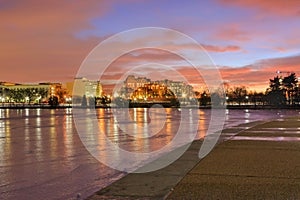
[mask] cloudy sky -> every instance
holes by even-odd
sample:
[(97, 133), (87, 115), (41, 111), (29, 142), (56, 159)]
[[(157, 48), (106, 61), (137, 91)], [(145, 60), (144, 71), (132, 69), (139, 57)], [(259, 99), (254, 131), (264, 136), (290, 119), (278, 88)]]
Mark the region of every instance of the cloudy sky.
[[(300, 76), (300, 0), (272, 0), (268, 1), (254, 0), (231, 0), (187, 1), (161, 1), (133, 0), (106, 1), (96, 0), (64, 0), (50, 1), (26, 0), (22, 1), (14, 0), (0, 0), (0, 56), (1, 66), (0, 81), (7, 81), (24, 83), (29, 82), (58, 81), (63, 82), (73, 80), (82, 62), (93, 48), (105, 39), (119, 32), (134, 28), (147, 27), (162, 27), (177, 30), (191, 37), (203, 46), (220, 71), (223, 79), (233, 85), (244, 85), (259, 90), (268, 86), (268, 80), (276, 75), (276, 70), (295, 72)], [(170, 55), (147, 51), (146, 53), (132, 54), (126, 57), (143, 58), (145, 62), (152, 59), (177, 61)], [(183, 64), (179, 71), (190, 72)], [(182, 51), (189, 51), (188, 46), (182, 45)], [(109, 73), (113, 73), (112, 69)]]

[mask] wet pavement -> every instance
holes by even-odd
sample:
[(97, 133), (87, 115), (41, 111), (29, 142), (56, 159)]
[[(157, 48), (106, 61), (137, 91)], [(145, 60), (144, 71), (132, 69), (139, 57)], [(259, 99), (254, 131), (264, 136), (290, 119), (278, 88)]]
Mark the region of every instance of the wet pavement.
[[(50, 199), (77, 199), (78, 194), (83, 199), (104, 187), (123, 177), (125, 173), (110, 168), (101, 163), (88, 152), (82, 142), (75, 126), (73, 118), (73, 111), (70, 107), (66, 109), (0, 109), (0, 200), (21, 199)], [(147, 140), (133, 139), (129, 137), (127, 133), (119, 129), (110, 109), (97, 109), (97, 119), (102, 132), (106, 134), (109, 139), (121, 147), (130, 151), (139, 152), (151, 151), (160, 148), (173, 138), (176, 133), (179, 118), (177, 110), (171, 109), (166, 109), (167, 121), (165, 126), (161, 133)], [(280, 120), (285, 116), (298, 114), (298, 111), (286, 110), (226, 110), (226, 116), (225, 127), (231, 127), (222, 135), (222, 139), (232, 138), (236, 134), (248, 129), (257, 124), (252, 121), (269, 119), (275, 116)], [(189, 161), (184, 157), (185, 163), (168, 168), (174, 180), (161, 192), (169, 191), (168, 186), (173, 187), (197, 162), (197, 157)], [(209, 110), (199, 110), (200, 119), (196, 139), (202, 138), (206, 133), (210, 117)], [(132, 117), (139, 126), (148, 121), (147, 109), (137, 109), (130, 109)], [(288, 127), (281, 127), (287, 136), (292, 137), (299, 132)], [(158, 179), (153, 181), (157, 187), (162, 185), (162, 181)], [(101, 140), (91, 140), (89, 145), (97, 145), (96, 141), (101, 142)], [(269, 131), (273, 127), (265, 127), (262, 131)], [(237, 124), (252, 122), (245, 125), (233, 127)], [(156, 176), (162, 177), (163, 171), (159, 171)], [(195, 150), (195, 156), (199, 150), (201, 143)], [(186, 167), (180, 171), (182, 165)], [(140, 133), (145, 134), (145, 130)]]
[(300, 199), (300, 154), (299, 127), (300, 129), (299, 116), (267, 122), (258, 122), (242, 125), (224, 130), (222, 136), (224, 142), (218, 145), (214, 149), (209, 155), (200, 161), (197, 156), (199, 149), (201, 145), (201, 141), (194, 142), (187, 152), (179, 159), (168, 167), (158, 171), (145, 174), (130, 174), (109, 186), (101, 190), (91, 197), (90, 200), (103, 199), (206, 199)]
[(300, 136), (298, 132), (300, 127), (299, 118), (295, 117), (282, 120), (273, 121), (258, 125), (250, 129), (243, 131), (238, 135), (216, 147), (209, 155), (198, 163), (176, 186), (173, 191), (168, 197), (168, 199), (300, 199)]

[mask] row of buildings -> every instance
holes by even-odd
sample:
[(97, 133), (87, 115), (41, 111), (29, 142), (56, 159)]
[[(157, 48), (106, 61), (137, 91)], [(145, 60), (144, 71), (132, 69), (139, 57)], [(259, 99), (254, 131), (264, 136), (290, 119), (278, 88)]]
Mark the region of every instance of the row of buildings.
[(124, 82), (123, 86), (120, 89), (115, 96), (117, 96), (128, 99), (144, 99), (146, 100), (150, 98), (174, 97), (179, 98), (194, 97), (194, 91), (192, 86), (187, 84), (182, 81), (174, 81), (166, 79), (162, 80), (152, 81), (151, 79), (144, 77), (136, 77), (133, 75), (129, 75)]
[[(99, 81), (95, 81), (84, 78), (77, 78), (73, 80), (75, 81), (64, 83), (66, 84), (58, 83), (53, 83), (49, 82), (45, 83), (27, 84), (22, 84), (6, 82), (0, 82), (0, 102), (4, 103), (5, 102), (28, 103), (46, 103), (50, 97), (57, 97), (60, 104), (61, 103), (71, 103), (73, 96), (99, 97), (103, 94), (102, 87)], [(76, 87), (74, 91), (74, 87)]]
[(23, 84), (7, 82), (0, 82), (0, 102), (17, 102), (28, 103), (32, 102), (37, 103), (47, 101), (47, 99), (51, 96), (58, 96), (58, 95), (62, 90), (63, 92), (63, 87), (61, 83), (49, 83), (27, 84)]
[[(64, 84), (60, 83), (53, 83), (21, 84), (16, 83), (0, 82), (0, 102), (33, 103), (46, 103), (50, 97), (56, 97), (60, 103), (70, 103), (73, 99), (73, 103), (77, 103), (84, 97), (88, 99), (100, 98), (104, 96), (102, 84), (98, 81), (93, 80), (89, 80), (85, 78), (75, 78), (73, 82), (68, 82)], [(132, 75), (129, 75), (124, 82), (120, 89), (113, 97), (120, 97), (125, 99), (138, 100), (161, 100), (171, 98), (180, 98), (193, 97), (194, 95), (193, 87), (183, 82), (168, 80), (164, 80), (152, 81), (151, 79), (144, 77), (136, 77)]]

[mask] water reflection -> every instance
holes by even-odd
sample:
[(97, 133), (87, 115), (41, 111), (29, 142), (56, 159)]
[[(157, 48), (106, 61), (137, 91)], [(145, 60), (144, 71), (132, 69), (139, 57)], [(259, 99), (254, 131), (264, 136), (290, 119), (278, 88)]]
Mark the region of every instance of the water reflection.
[(28, 117), (29, 115), (29, 109), (27, 107), (25, 110), (25, 116)]
[(4, 110), (2, 109), (0, 109), (0, 119), (4, 118), (5, 116)]
[(198, 137), (196, 138), (200, 139), (205, 137), (206, 131), (208, 129), (207, 125), (206, 121), (207, 123), (207, 118), (205, 112), (201, 110), (199, 110), (199, 117), (200, 115), (198, 130)]
[(236, 136), (230, 139), (235, 140), (242, 140), (259, 141), (278, 141), (276, 142), (285, 141), (300, 141), (300, 138), (298, 137), (282, 137), (284, 136), (276, 137), (256, 137), (250, 136), (252, 137), (242, 136)]
[(0, 122), (0, 138), (5, 138), (5, 126), (6, 128), (5, 123), (2, 119)]
[[(170, 143), (172, 139), (177, 132), (180, 124), (180, 116), (181, 118), (180, 111), (168, 108), (167, 109), (155, 108), (151, 109), (141, 108), (134, 108), (130, 109), (128, 113), (130, 122), (127, 122), (125, 129), (122, 123), (120, 126), (120, 121), (114, 117), (112, 110), (108, 109), (107, 110), (101, 109), (97, 110), (97, 114), (99, 129), (100, 134), (106, 135), (113, 143), (117, 145), (123, 149), (130, 151), (143, 152), (150, 152), (161, 148)], [(101, 141), (102, 146), (104, 141)]]
[[(80, 193), (88, 195), (111, 182), (119, 173), (100, 164), (86, 151), (79, 138), (73, 120), (72, 109), (48, 109), (0, 109), (0, 164), (1, 170), (0, 175), (1, 195), (5, 194), (7, 198), (14, 199), (72, 199), (76, 193)], [(111, 142), (123, 149), (134, 152), (150, 152), (160, 149), (173, 140), (179, 130), (183, 109), (155, 109), (137, 108), (128, 110), (134, 132), (127, 132), (120, 126), (111, 109), (96, 109), (96, 123), (99, 134), (93, 134), (93, 119), (88, 118), (83, 121), (90, 145), (96, 145), (103, 156), (107, 156), (105, 137), (109, 138)], [(227, 110), (226, 121), (226, 127), (231, 127), (243, 123), (290, 115), (298, 115), (300, 111), (232, 110)], [(210, 110), (199, 110), (198, 132), (195, 139), (204, 138), (210, 120)], [(299, 137), (276, 135), (272, 137), (235, 137), (236, 140), (261, 140), (284, 141), (299, 141)], [(261, 131), (274, 132), (278, 131), (299, 136), (300, 127), (282, 127), (282, 129), (265, 129)], [(190, 137), (194, 130), (192, 124), (193, 119), (189, 116), (182, 124), (186, 133), (183, 137)], [(148, 127), (152, 124), (157, 132), (152, 134)], [(115, 151), (113, 156), (118, 156), (119, 152)], [(86, 115), (93, 114), (88, 109)], [(239, 127), (238, 130), (246, 127)]]
[(244, 115), (245, 119), (245, 123), (249, 123), (250, 122), (249, 119), (251, 114), (250, 113), (248, 109), (246, 109), (245, 112), (245, 117)]
[(4, 136), (5, 140), (4, 147), (3, 151), (0, 151), (4, 153), (4, 157), (8, 160), (8, 165), (10, 163), (9, 159), (13, 157), (13, 155), (12, 154), (14, 149), (12, 147), (12, 141), (11, 132), (10, 121), (6, 120), (5, 123), (5, 138)]
[(70, 108), (68, 108), (67, 107), (66, 112), (63, 116), (64, 117), (63, 122), (63, 138), (64, 146), (66, 150), (64, 151), (65, 155), (64, 153), (65, 156), (71, 155), (74, 153), (73, 138), (73, 129), (72, 112)]

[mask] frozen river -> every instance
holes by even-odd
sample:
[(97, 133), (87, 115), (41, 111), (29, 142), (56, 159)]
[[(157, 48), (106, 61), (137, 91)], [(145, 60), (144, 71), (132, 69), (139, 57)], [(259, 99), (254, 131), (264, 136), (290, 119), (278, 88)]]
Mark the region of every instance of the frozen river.
[[(86, 197), (103, 187), (118, 179), (124, 175), (124, 173), (109, 168), (102, 164), (89, 154), (82, 143), (76, 130), (71, 109), (51, 109), (0, 109), (0, 199), (32, 199), (76, 199), (77, 194), (80, 194), (82, 198)], [(167, 120), (160, 134), (156, 137), (152, 137), (149, 141), (129, 139), (124, 132), (120, 131), (110, 109), (96, 109), (97, 117), (101, 131), (108, 135), (111, 141), (128, 150), (137, 151), (151, 150), (160, 148), (173, 138), (178, 126), (178, 116), (179, 110), (168, 108), (165, 111)], [(287, 110), (226, 110), (226, 116), (225, 127), (229, 127), (244, 123), (272, 118), (278, 118), (291, 115), (298, 115), (299, 111)], [(208, 127), (210, 116), (210, 110), (199, 110), (198, 113), (200, 117), (196, 139), (200, 138), (204, 136)], [(148, 122), (148, 109), (144, 108), (132, 108), (129, 113), (135, 121), (142, 124)]]

